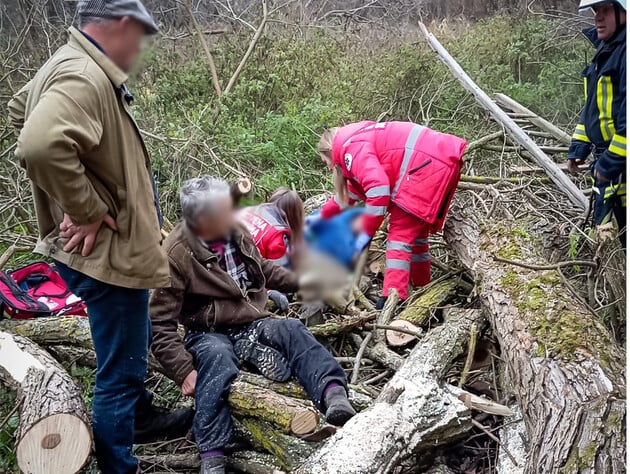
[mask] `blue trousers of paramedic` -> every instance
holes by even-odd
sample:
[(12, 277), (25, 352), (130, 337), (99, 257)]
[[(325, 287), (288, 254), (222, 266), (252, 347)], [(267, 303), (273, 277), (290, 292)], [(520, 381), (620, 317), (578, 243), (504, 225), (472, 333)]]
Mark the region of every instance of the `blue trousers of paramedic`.
[(97, 359), (97, 367), (94, 391), (92, 424), (97, 462), (102, 474), (136, 474), (138, 463), (132, 452), (134, 437), (134, 424), (136, 411), (150, 404), (150, 395), (144, 388), (147, 369), (151, 328), (148, 310), (148, 290), (130, 289), (104, 283), (56, 262), (57, 269), (71, 291), (86, 303), (91, 332)]
[[(193, 355), (195, 367), (198, 373), (195, 390), (195, 400), (196, 410), (193, 426), (193, 431), (198, 448), (201, 453), (224, 447), (232, 438), (233, 426), (228, 401), (231, 384), (239, 372), (239, 364), (232, 345), (239, 339), (238, 331), (231, 330), (224, 332), (188, 332), (185, 337), (186, 349)], [(329, 383), (334, 382), (345, 387), (347, 383), (345, 373), (329, 352), (319, 343), (299, 320), (266, 318), (254, 322), (260, 335), (258, 341), (281, 352), (288, 361), (293, 375), (305, 389), (317, 407), (323, 411), (322, 400), (324, 390)]]

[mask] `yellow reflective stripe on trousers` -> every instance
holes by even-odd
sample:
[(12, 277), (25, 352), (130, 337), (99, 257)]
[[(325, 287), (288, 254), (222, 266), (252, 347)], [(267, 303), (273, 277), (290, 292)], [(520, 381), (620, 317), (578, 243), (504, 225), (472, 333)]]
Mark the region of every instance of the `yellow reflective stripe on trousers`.
[(582, 124), (577, 124), (577, 125), (574, 132), (572, 136), (572, 138), (577, 140), (590, 143), (590, 141), (587, 135), (586, 134), (585, 126)]
[(599, 112), (600, 130), (604, 141), (606, 142), (610, 141), (615, 133), (615, 129), (612, 117), (612, 113), (613, 91), (611, 78), (607, 76), (603, 76), (598, 80), (597, 95), (597, 101)]
[(610, 144), (608, 148), (609, 151), (620, 156), (627, 157), (627, 144), (626, 137), (621, 135), (615, 134), (612, 139)]

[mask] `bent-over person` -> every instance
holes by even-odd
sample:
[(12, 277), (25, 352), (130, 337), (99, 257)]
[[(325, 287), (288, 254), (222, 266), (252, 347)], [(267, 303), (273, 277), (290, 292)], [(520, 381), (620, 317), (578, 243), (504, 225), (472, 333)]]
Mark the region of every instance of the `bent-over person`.
[[(298, 291), (298, 278), (296, 274), (262, 258), (248, 231), (236, 222), (229, 187), (225, 181), (207, 176), (188, 180), (180, 191), (183, 220), (174, 229), (165, 241), (171, 275), (171, 287), (157, 290), (151, 297), (150, 311), (153, 327), (153, 353), (170, 377), (181, 385), (183, 394), (195, 397), (196, 407), (193, 430), (202, 461), (201, 474), (217, 474), (225, 472), (224, 446), (231, 440), (233, 430), (228, 401), (231, 383), (239, 372), (239, 360), (253, 365), (265, 376), (276, 381), (285, 381), (294, 375), (331, 424), (342, 425), (355, 414), (347, 398), (347, 383), (344, 371), (325, 348), (316, 340), (299, 320), (270, 318), (265, 308), (268, 300), (266, 288), (292, 293)], [(183, 343), (177, 331), (178, 322), (185, 326), (186, 331)]]

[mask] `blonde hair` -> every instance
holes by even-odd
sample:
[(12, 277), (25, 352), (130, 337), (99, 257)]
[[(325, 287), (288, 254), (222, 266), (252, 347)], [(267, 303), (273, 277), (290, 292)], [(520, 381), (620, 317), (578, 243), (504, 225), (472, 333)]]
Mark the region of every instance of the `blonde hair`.
[(323, 161), (328, 162), (332, 162), (333, 156), (333, 144), (335, 136), (338, 130), (338, 126), (324, 131), (320, 138), (317, 149), (318, 152)]

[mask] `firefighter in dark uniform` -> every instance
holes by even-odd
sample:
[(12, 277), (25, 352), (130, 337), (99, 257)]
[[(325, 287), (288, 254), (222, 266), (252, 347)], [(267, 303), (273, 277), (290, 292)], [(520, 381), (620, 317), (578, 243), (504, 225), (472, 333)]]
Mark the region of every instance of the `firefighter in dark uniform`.
[(572, 138), (568, 155), (568, 170), (575, 172), (592, 151), (595, 158), (591, 170), (593, 180), (594, 204), (593, 225), (605, 224), (615, 217), (619, 230), (619, 237), (625, 250), (626, 202), (626, 0), (580, 0), (579, 11), (591, 9), (595, 16), (595, 27), (586, 29), (583, 33), (592, 43), (596, 49), (595, 55), (592, 62), (582, 73), (586, 98), (586, 102)]

